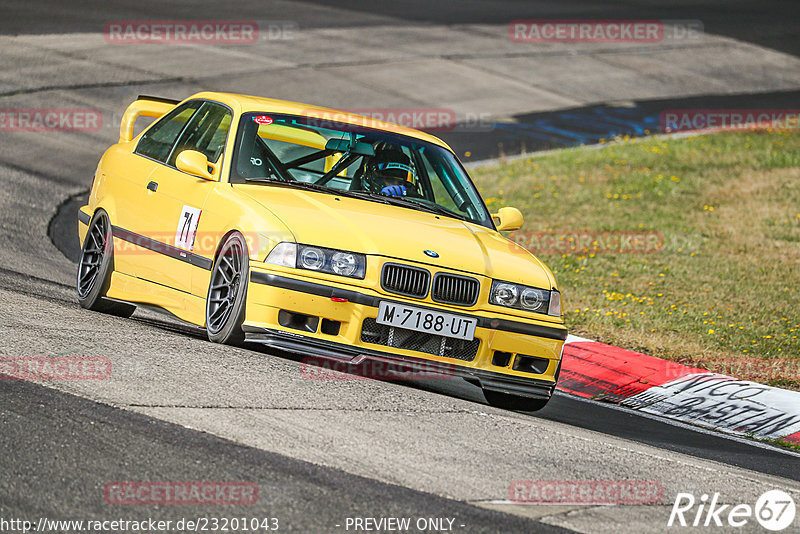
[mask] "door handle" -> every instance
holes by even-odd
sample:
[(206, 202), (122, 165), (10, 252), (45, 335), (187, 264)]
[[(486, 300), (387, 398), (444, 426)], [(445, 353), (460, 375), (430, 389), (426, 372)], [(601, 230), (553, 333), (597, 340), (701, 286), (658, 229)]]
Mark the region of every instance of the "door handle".
[(156, 192), (158, 187), (158, 183), (154, 181), (150, 181), (147, 185), (147, 189), (153, 192)]

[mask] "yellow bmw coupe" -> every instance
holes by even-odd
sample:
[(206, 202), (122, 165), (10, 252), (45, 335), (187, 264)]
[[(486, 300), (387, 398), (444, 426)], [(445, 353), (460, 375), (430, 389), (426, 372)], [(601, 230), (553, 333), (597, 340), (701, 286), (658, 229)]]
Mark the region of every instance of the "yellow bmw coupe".
[[(77, 279), (78, 299), (83, 308), (130, 317), (138, 303), (161, 308), (188, 322), (206, 328), (210, 341), (225, 343), (259, 343), (311, 357), (355, 364), (366, 361), (424, 367), (464, 379), (482, 388), (488, 403), (510, 409), (537, 410), (547, 403), (557, 382), (566, 330), (561, 317), (561, 300), (553, 274), (540, 260), (499, 233), (521, 227), (522, 213), (510, 207), (491, 215), (462, 165), (447, 144), (430, 134), (352, 114), (293, 102), (204, 91), (181, 102), (142, 96), (128, 107), (121, 121), (119, 142), (105, 151), (96, 170), (88, 203), (78, 213), (82, 250)], [(133, 132), (139, 116), (157, 119), (137, 135)]]

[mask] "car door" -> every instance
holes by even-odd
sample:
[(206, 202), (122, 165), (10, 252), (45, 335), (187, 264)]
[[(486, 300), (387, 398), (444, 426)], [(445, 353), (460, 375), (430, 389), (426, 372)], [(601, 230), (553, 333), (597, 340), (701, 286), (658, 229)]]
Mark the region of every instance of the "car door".
[(115, 235), (125, 242), (115, 243), (115, 269), (131, 275), (138, 276), (143, 267), (156, 253), (150, 249), (150, 241), (142, 238), (153, 214), (148, 204), (144, 202), (150, 186), (150, 177), (157, 167), (166, 162), (181, 133), (202, 103), (198, 101), (191, 101), (177, 107), (153, 124), (141, 137), (132, 153), (126, 156), (129, 161), (117, 166), (124, 169), (132, 177), (124, 182), (124, 188), (118, 188), (115, 198), (117, 216), (112, 222), (115, 226)]
[[(203, 230), (202, 219), (205, 200), (217, 183), (222, 165), (221, 159), (230, 126), (232, 114), (229, 108), (219, 103), (204, 101), (184, 129), (162, 164), (156, 167), (150, 177), (150, 188), (145, 192), (142, 203), (149, 215), (144, 233), (162, 247), (157, 257), (153, 257), (137, 272), (137, 276), (187, 293), (192, 293), (192, 277), (196, 269), (210, 269), (215, 244), (220, 236), (213, 236), (213, 229)], [(215, 180), (203, 179), (178, 170), (175, 165), (178, 155), (185, 150), (197, 150), (207, 157)], [(199, 288), (195, 293), (202, 293)]]

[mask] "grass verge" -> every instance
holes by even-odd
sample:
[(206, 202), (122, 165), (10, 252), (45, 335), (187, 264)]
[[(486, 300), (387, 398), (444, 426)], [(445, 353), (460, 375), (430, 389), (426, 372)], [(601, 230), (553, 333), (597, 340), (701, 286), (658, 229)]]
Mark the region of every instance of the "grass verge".
[[(471, 172), (491, 211), (506, 205), (516, 206), (527, 216), (524, 227), (510, 236), (534, 252), (554, 271), (562, 293), (565, 320), (573, 333), (667, 359), (758, 382), (800, 390), (800, 154), (800, 132), (753, 131), (745, 133), (724, 133), (665, 140), (653, 138), (613, 143), (601, 148), (580, 148), (483, 167)], [(657, 235), (659, 244), (646, 253), (639, 250), (612, 251), (610, 237), (647, 234), (639, 244), (652, 245), (652, 235)]]
[(795, 443), (779, 439), (775, 440), (771, 440), (767, 439), (768, 440), (760, 440), (769, 444), (800, 452), (800, 444)]

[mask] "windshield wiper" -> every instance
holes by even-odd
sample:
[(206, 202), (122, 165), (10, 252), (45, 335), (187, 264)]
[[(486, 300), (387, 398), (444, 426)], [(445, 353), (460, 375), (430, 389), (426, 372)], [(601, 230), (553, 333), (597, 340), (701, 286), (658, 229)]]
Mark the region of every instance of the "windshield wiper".
[(350, 191), (351, 194), (356, 194), (361, 198), (378, 201), (387, 204), (414, 209), (419, 209), (433, 213), (455, 218), (462, 220), (467, 220), (467, 218), (438, 205), (423, 203), (418, 203), (414, 197), (402, 197), (392, 196), (368, 192), (356, 192)]
[(424, 203), (419, 199), (412, 197), (401, 197), (407, 202), (419, 207), (421, 207), (430, 211), (436, 213), (461, 220), (470, 220), (469, 218), (457, 213), (437, 204), (432, 204)]
[(342, 193), (341, 191), (312, 183), (299, 181), (297, 180), (287, 181), (275, 178), (263, 178), (259, 179), (247, 178), (246, 182), (267, 183), (277, 185), (326, 193), (331, 194), (338, 194)]
[(368, 192), (364, 191), (345, 191), (345, 195), (355, 198), (371, 201), (375, 201), (391, 205), (391, 203), (386, 196)]
[(282, 186), (290, 187), (329, 194), (354, 198), (369, 200), (375, 200), (382, 201), (387, 204), (391, 203), (384, 196), (380, 195), (371, 196), (373, 194), (336, 189), (310, 182), (294, 181), (289, 182), (273, 178), (266, 178), (262, 179), (245, 179), (249, 182), (266, 183)]
[(467, 218), (438, 205), (425, 204), (416, 202), (414, 198), (389, 196), (380, 194), (363, 191), (356, 191), (340, 190), (331, 188), (314, 183), (297, 181), (284, 181), (280, 179), (272, 178), (264, 178), (262, 179), (246, 179), (247, 182), (266, 183), (318, 192), (383, 203), (388, 205), (392, 205), (426, 211), (432, 213), (443, 215), (461, 220), (469, 220)]

